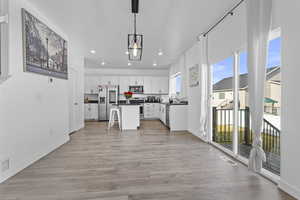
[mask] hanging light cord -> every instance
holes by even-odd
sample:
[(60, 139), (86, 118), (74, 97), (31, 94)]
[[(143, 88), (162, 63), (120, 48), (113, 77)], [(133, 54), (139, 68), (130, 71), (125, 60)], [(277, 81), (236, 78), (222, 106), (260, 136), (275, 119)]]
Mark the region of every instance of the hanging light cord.
[(136, 13), (134, 13), (134, 41), (135, 43), (137, 39), (136, 38)]

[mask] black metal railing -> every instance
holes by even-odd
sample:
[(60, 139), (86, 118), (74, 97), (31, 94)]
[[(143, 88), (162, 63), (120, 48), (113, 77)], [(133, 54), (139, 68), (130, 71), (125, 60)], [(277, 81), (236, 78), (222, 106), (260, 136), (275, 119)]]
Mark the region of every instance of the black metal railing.
[(278, 155), (280, 155), (280, 130), (273, 125), (268, 121), (265, 118), (263, 121), (263, 131), (262, 135), (263, 145), (263, 149), (267, 152), (274, 153)]
[[(263, 141), (262, 147), (266, 153), (267, 160), (265, 164), (264, 162), (264, 167), (274, 173), (279, 174), (280, 172), (280, 130), (271, 123), (265, 119), (263, 121), (262, 141)], [(233, 123), (233, 109), (217, 109), (215, 106), (213, 109), (213, 141), (225, 147), (225, 148), (232, 149)], [(253, 134), (251, 130), (250, 112), (248, 106), (244, 109), (240, 109), (238, 115), (239, 115), (238, 124), (238, 142), (239, 154), (247, 158), (249, 158), (253, 140)]]
[(217, 109), (215, 106), (213, 109), (213, 141), (219, 143), (230, 143), (232, 142), (233, 122), (233, 115), (232, 109)]

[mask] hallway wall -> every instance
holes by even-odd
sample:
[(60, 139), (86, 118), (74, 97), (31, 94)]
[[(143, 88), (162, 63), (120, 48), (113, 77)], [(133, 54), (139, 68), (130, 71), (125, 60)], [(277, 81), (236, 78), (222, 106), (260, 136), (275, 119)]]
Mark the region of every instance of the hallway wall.
[[(52, 84), (47, 76), (23, 72), (23, 54), (21, 8), (24, 8), (33, 14), (45, 23), (69, 42), (69, 65), (74, 67), (83, 75), (83, 57), (81, 57), (79, 51), (73, 51), (72, 48), (77, 49), (77, 45), (75, 41), (71, 41), (67, 34), (55, 23), (32, 5), (25, 0), (9, 0), (9, 67), (11, 78), (0, 85), (0, 162), (9, 159), (10, 163), (10, 169), (4, 172), (0, 171), (0, 182), (10, 177), (55, 149), (69, 140), (68, 81), (55, 78)], [(79, 78), (79, 90), (83, 88), (83, 78)], [(82, 106), (82, 117), (82, 122), (80, 126), (83, 127), (83, 103)]]

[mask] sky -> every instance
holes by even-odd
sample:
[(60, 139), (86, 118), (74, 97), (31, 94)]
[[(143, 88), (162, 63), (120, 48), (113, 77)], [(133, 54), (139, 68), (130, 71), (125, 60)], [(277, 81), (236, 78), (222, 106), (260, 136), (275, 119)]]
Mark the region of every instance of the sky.
[[(216, 83), (221, 80), (227, 77), (232, 77), (233, 75), (233, 57), (230, 57), (220, 62), (213, 65), (213, 82)], [(281, 51), (280, 53), (281, 47), (281, 38), (279, 37), (274, 39), (270, 41), (269, 46), (268, 55), (267, 68), (270, 68), (276, 66), (280, 66), (281, 60)], [(244, 74), (248, 72), (247, 67), (247, 56), (246, 52), (242, 52), (241, 54), (240, 61), (240, 74)]]

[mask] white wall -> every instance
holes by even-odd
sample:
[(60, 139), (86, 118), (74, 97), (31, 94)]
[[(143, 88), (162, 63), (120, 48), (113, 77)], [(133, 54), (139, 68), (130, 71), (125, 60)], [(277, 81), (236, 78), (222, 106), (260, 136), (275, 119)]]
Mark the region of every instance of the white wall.
[[(186, 90), (187, 98), (189, 103), (188, 108), (188, 131), (194, 134), (195, 135), (199, 135), (200, 134), (199, 130), (200, 126), (200, 96), (201, 92), (200, 89), (200, 85), (196, 87), (190, 87), (189, 84), (189, 70), (192, 66), (193, 67), (199, 63), (200, 53), (200, 48), (197, 42), (192, 48), (187, 51), (185, 55), (186, 75)], [(199, 71), (200, 73), (200, 68)]]
[(299, 158), (300, 152), (299, 143), (300, 139), (299, 128), (299, 118), (300, 114), (299, 101), (300, 96), (299, 92), (294, 92), (299, 90), (300, 61), (299, 56), (300, 32), (299, 18), (300, 16), (299, 10), (300, 6), (300, 1), (279, 1), (281, 23), (282, 37), (282, 114), (282, 119), (281, 123), (282, 127), (281, 148), (281, 178), (280, 187), (284, 190), (292, 194), (300, 200), (300, 172), (299, 174), (300, 164)]
[[(68, 85), (68, 81), (55, 78), (53, 83), (49, 83), (48, 77), (31, 73), (27, 73), (23, 72), (22, 35), (21, 8), (25, 8), (44, 22), (59, 34), (69, 41), (68, 36), (55, 24), (25, 0), (9, 0), (10, 23), (9, 24), (9, 46), (9, 65), (11, 77), (7, 81), (0, 85), (0, 161), (10, 158), (10, 170), (3, 172), (0, 171), (0, 183), (55, 149), (69, 140), (69, 134)], [(69, 61), (70, 65), (76, 64), (80, 72), (80, 59), (77, 52), (74, 52), (70, 49), (70, 56)], [(70, 48), (74, 47), (75, 43), (70, 40)]]

